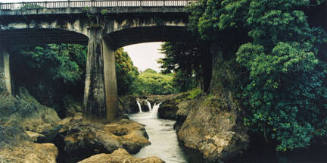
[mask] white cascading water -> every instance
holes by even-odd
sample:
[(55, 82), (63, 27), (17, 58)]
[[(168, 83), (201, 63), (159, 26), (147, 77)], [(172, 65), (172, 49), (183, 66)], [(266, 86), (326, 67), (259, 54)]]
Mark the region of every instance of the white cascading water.
[(151, 113), (152, 111), (152, 117), (153, 117), (157, 118), (158, 110), (160, 106), (161, 103), (157, 104), (155, 103), (153, 106)]
[[(148, 135), (151, 144), (141, 149), (138, 153), (134, 155), (134, 157), (141, 158), (153, 156), (159, 157), (168, 163), (188, 163), (186, 152), (185, 154), (183, 150), (179, 144), (176, 133), (173, 126), (176, 122), (172, 120), (160, 119), (158, 117), (158, 111), (161, 103), (152, 103), (152, 108), (150, 112), (146, 112), (135, 114), (129, 115), (131, 120), (133, 120), (137, 122), (145, 125), (145, 129)], [(199, 160), (194, 162), (200, 162)], [(142, 104), (141, 100), (140, 101)]]
[(142, 110), (142, 108), (140, 102), (137, 100), (136, 100), (139, 110), (140, 113), (144, 112)]
[(147, 99), (146, 101), (150, 112), (151, 112), (153, 108), (152, 109), (151, 104)]

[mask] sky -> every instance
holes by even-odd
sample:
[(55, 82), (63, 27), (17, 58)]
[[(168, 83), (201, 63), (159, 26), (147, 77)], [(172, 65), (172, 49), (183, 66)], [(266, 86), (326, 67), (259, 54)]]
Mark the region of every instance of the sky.
[(152, 43), (146, 43), (136, 44), (124, 47), (124, 50), (128, 53), (132, 60), (135, 66), (139, 68), (138, 69), (139, 71), (143, 71), (148, 68), (154, 69), (155, 71), (160, 72), (160, 64), (156, 63), (159, 59), (164, 57), (164, 54), (160, 53), (159, 48), (160, 50), (162, 42), (154, 42)]
[[(153, 42), (155, 43), (146, 43), (136, 44), (124, 47), (124, 50), (127, 51), (131, 58), (135, 66), (138, 67), (139, 71), (143, 71), (148, 68), (154, 69), (155, 71), (159, 72), (160, 70), (160, 66), (157, 62), (159, 58), (163, 58), (165, 56), (159, 52), (160, 46), (163, 43), (157, 42)], [(17, 2), (46, 1), (54, 1), (52, 0), (0, 0), (0, 2)], [(64, 1), (68, 1), (66, 0), (61, 0)], [(60, 0), (55, 0), (58, 1)]]

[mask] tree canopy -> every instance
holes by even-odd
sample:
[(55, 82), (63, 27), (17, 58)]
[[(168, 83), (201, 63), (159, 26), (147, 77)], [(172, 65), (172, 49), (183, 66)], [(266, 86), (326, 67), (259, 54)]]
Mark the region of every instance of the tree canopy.
[(153, 94), (158, 95), (171, 94), (176, 92), (175, 88), (173, 86), (173, 75), (171, 74), (164, 74), (158, 73), (154, 70), (150, 69), (147, 69), (139, 75), (137, 79), (134, 82), (132, 88), (133, 86), (133, 93), (137, 95), (149, 95)]
[(319, 136), (326, 136), (326, 100), (327, 96), (326, 81), (326, 63), (318, 56), (326, 54), (321, 54), (320, 48), (322, 44), (326, 44), (326, 33), (322, 28), (310, 26), (307, 15), (303, 10), (320, 4), (324, 1), (294, 0), (275, 0), (271, 1), (265, 0), (200, 0), (189, 8), (191, 15), (189, 19), (189, 29), (204, 40), (217, 43), (221, 48), (226, 61), (233, 60), (232, 64), (239, 64), (242, 71), (235, 71), (239, 76), (243, 76), (241, 85), (235, 95), (240, 94), (240, 100), (247, 115), (244, 119), (244, 124), (250, 127), (253, 132), (261, 133), (269, 140), (276, 143), (276, 149), (281, 152), (309, 146), (313, 138)]

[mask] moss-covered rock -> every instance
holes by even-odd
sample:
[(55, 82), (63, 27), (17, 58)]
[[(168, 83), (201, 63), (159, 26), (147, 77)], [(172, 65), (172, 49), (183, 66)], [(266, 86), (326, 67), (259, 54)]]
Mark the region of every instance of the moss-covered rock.
[(62, 152), (61, 157), (59, 161), (74, 162), (79, 161), (82, 159), (98, 153), (110, 153), (119, 148), (123, 148), (132, 153), (136, 153), (143, 147), (150, 144), (147, 138), (147, 135), (145, 131), (144, 126), (136, 122), (129, 120), (125, 119), (115, 122), (106, 124), (95, 122), (93, 122), (83, 119), (82, 115), (75, 115), (75, 117), (70, 117), (62, 120), (60, 123), (63, 127), (60, 129), (59, 134), (57, 141), (58, 146)]
[(15, 162), (19, 163), (28, 162), (44, 162), (55, 163), (58, 151), (55, 145), (50, 143), (33, 143), (38, 141), (42, 138), (46, 142), (51, 141), (56, 135), (59, 125), (57, 124), (60, 120), (55, 110), (42, 105), (37, 101), (24, 89), (20, 89), (16, 97), (11, 96), (8, 94), (0, 94), (0, 162), (9, 163)]
[(225, 161), (241, 153), (246, 150), (249, 142), (249, 138), (247, 134), (247, 130), (239, 120), (239, 113), (237, 109), (238, 108), (235, 103), (227, 103), (218, 96), (205, 96), (196, 100), (182, 104), (181, 102), (180, 106), (191, 107), (188, 109), (182, 109), (177, 112), (184, 117), (187, 111), (187, 116), (184, 122), (180, 122), (180, 124), (177, 128), (178, 139), (183, 143), (185, 147), (200, 151), (205, 159), (216, 162)]
[(57, 124), (60, 120), (55, 110), (40, 104), (37, 100), (30, 95), (25, 89), (21, 89), (19, 95), (15, 97), (7, 95), (8, 96), (0, 96), (0, 125), (7, 126), (11, 126), (22, 127), (26, 131), (30, 131), (40, 133), (46, 133), (50, 130), (57, 127)]
[(80, 163), (126, 163), (124, 162), (133, 163), (164, 163), (164, 161), (157, 157), (140, 158), (136, 158), (132, 156), (125, 150), (121, 148), (120, 148), (116, 150), (111, 154), (107, 154), (103, 153), (92, 156), (79, 162)]
[(128, 114), (135, 113), (139, 112), (139, 111), (136, 101), (137, 97), (135, 96), (130, 95), (128, 96), (124, 96), (119, 98), (119, 108), (120, 114)]
[(163, 102), (160, 106), (158, 110), (158, 117), (162, 119), (169, 119), (174, 120), (178, 117), (177, 116), (176, 114), (178, 109), (177, 104), (174, 100), (170, 100)]
[(58, 151), (55, 145), (50, 143), (44, 143), (42, 144), (29, 142), (25, 142), (15, 146), (13, 146), (9, 148), (4, 148), (0, 149), (0, 162), (3, 163), (32, 163), (37, 162), (52, 163), (56, 163), (56, 159), (58, 154)]

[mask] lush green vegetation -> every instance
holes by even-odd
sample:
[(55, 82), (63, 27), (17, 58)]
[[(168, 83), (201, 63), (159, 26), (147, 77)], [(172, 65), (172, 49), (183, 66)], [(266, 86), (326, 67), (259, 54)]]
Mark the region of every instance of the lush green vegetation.
[(16, 88), (23, 87), (27, 88), (31, 94), (39, 100), (42, 104), (53, 107), (57, 110), (60, 116), (65, 116), (65, 106), (66, 100), (74, 99), (81, 102), (83, 96), (86, 56), (86, 52), (87, 50), (85, 46), (77, 45), (62, 44), (60, 45), (50, 44), (46, 45), (26, 48), (15, 51), (12, 56), (12, 70), (14, 85)]
[(224, 59), (234, 67), (241, 66), (236, 74), (242, 77), (242, 83), (235, 92), (235, 95), (241, 94), (240, 99), (247, 115), (243, 122), (254, 132), (263, 134), (268, 141), (275, 142), (277, 151), (286, 151), (309, 146), (313, 138), (319, 136), (327, 136), (326, 124), (327, 120), (326, 103), (327, 94), (326, 79), (326, 62), (320, 59), (323, 55), (319, 48), (326, 40), (325, 31), (318, 27), (311, 27), (308, 22), (306, 14), (301, 9), (319, 5), (322, 1), (294, 0), (276, 0), (272, 1), (262, 0), (201, 0), (191, 7), (190, 30), (199, 35), (204, 40), (217, 43), (221, 50), (214, 53), (222, 52)]
[(134, 81), (133, 86), (133, 93), (137, 95), (149, 95), (153, 94), (158, 95), (162, 95), (176, 93), (176, 89), (173, 86), (173, 75), (171, 74), (164, 74), (158, 73), (155, 71), (151, 69), (147, 69), (139, 75), (137, 79)]
[(123, 51), (122, 47), (121, 49), (119, 49), (115, 52), (116, 66), (117, 82), (118, 90), (118, 94), (120, 95), (124, 95), (131, 94), (131, 93), (133, 90), (132, 85), (137, 78), (139, 74), (139, 73), (136, 67), (134, 66), (132, 61), (127, 52)]
[(208, 46), (202, 41), (192, 42), (191, 43), (185, 42), (169, 42), (162, 44), (161, 51), (166, 57), (158, 61), (159, 65), (161, 63), (162, 73), (174, 73), (174, 79), (173, 84), (176, 89), (180, 92), (184, 92), (188, 90), (192, 89), (200, 85), (204, 90), (208, 90), (209, 83), (211, 74), (210, 67), (211, 69), (211, 58), (208, 51)]

